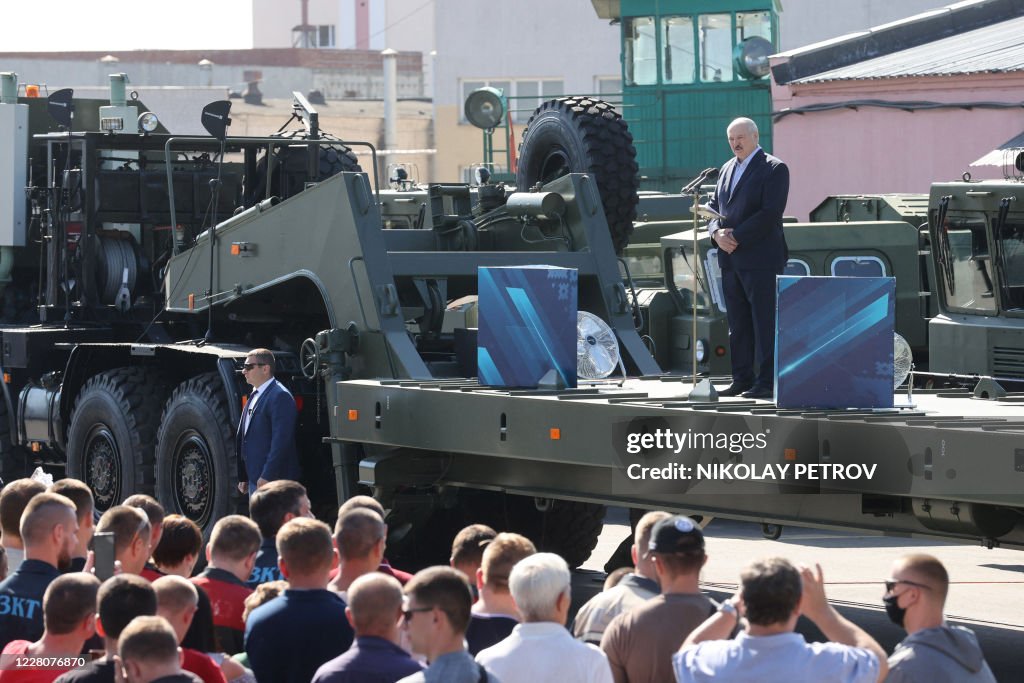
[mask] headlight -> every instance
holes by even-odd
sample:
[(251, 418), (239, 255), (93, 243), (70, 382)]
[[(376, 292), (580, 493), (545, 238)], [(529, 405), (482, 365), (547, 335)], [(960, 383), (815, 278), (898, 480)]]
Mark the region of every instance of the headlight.
[(144, 133), (151, 133), (155, 131), (159, 124), (158, 116), (151, 112), (143, 112), (138, 118), (138, 125), (140, 130)]
[(696, 359), (699, 362), (704, 362), (706, 355), (706, 343), (702, 340), (697, 340), (695, 345)]

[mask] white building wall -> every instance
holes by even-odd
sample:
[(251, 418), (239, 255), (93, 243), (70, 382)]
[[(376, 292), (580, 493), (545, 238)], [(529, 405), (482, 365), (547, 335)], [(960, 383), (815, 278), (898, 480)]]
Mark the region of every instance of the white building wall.
[(787, 51), (853, 32), (860, 31), (951, 4), (950, 0), (781, 0), (782, 12), (780, 16), (780, 51)]

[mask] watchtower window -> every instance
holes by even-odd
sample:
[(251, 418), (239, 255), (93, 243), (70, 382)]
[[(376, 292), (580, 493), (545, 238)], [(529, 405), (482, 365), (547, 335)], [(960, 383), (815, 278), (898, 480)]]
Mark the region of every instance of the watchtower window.
[(686, 84), (695, 82), (696, 76), (696, 64), (694, 52), (693, 19), (687, 16), (668, 17), (663, 20), (663, 48), (662, 79), (664, 83), (675, 84)]
[(625, 80), (628, 85), (652, 85), (657, 83), (657, 50), (656, 45), (655, 22), (654, 17), (633, 17), (623, 19), (624, 29), (624, 52)]
[(728, 14), (706, 14), (698, 16), (700, 67), (700, 81), (705, 82), (712, 82), (729, 81), (733, 80), (732, 37), (732, 16)]

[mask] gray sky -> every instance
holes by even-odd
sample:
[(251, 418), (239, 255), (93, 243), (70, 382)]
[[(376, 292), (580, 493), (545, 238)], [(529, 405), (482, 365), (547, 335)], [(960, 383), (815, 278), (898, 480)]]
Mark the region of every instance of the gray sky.
[(147, 49), (215, 49), (250, 48), (252, 43), (251, 0), (172, 0), (168, 2), (95, 0), (0, 0), (3, 18), (0, 22), (0, 52), (17, 51), (87, 51)]

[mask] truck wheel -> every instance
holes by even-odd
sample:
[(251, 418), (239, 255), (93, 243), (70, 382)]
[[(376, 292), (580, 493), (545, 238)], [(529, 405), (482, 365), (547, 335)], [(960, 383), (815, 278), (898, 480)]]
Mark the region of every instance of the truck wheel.
[(93, 490), (96, 510), (99, 514), (136, 493), (153, 493), (153, 445), (163, 392), (155, 388), (153, 374), (140, 367), (126, 367), (104, 372), (93, 377), (85, 385), (78, 396), (72, 414), (68, 437), (67, 474), (86, 483)]
[(522, 138), (515, 182), (519, 191), (527, 191), (537, 183), (545, 184), (570, 173), (589, 173), (595, 178), (616, 253), (621, 253), (628, 244), (636, 215), (639, 181), (635, 147), (626, 123), (610, 104), (599, 100), (582, 97), (564, 97), (545, 102), (530, 117)]
[(5, 401), (0, 397), (0, 479), (5, 483), (27, 476), (27, 461), (25, 452), (22, 448), (16, 447), (12, 444), (9, 419), (9, 415)]
[(571, 501), (557, 500), (551, 501), (550, 507), (543, 511), (538, 511), (533, 498), (515, 495), (506, 495), (504, 503), (504, 519), (494, 519), (492, 525), (495, 529), (513, 531), (531, 539), (539, 551), (556, 553), (562, 556), (571, 568), (576, 568), (588, 559), (596, 544), (602, 530), (606, 509), (604, 505)]
[(156, 440), (156, 495), (167, 511), (184, 515), (196, 523), (206, 534), (220, 517), (236, 512), (239, 496), (236, 487), (238, 480), (233, 427), (220, 377), (217, 373), (207, 373), (188, 380), (175, 389), (165, 406)]

